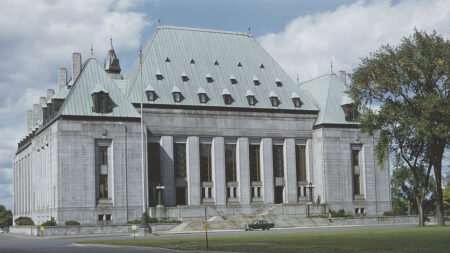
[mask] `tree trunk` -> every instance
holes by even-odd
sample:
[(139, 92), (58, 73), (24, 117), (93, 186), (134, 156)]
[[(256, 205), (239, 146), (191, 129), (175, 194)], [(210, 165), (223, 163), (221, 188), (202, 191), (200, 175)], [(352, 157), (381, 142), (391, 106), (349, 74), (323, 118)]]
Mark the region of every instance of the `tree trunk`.
[(425, 226), (424, 221), (423, 203), (423, 201), (424, 198), (422, 197), (416, 197), (417, 206), (418, 210), (419, 220), (419, 227), (423, 227)]
[(436, 215), (438, 219), (438, 225), (441, 226), (445, 226), (444, 209), (443, 201), (442, 182), (442, 162), (443, 154), (445, 147), (445, 145), (442, 140), (437, 140), (434, 144), (433, 153), (432, 151), (433, 160), (432, 158), (436, 185)]

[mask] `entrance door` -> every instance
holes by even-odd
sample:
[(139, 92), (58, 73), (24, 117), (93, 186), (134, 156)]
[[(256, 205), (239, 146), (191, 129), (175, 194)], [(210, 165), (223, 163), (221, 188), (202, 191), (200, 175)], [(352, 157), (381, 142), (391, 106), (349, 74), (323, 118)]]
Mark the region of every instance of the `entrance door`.
[(177, 187), (176, 190), (176, 204), (179, 205), (186, 205), (186, 194), (185, 187)]
[(274, 198), (275, 204), (283, 203), (283, 191), (284, 187), (282, 186), (275, 186), (275, 194)]

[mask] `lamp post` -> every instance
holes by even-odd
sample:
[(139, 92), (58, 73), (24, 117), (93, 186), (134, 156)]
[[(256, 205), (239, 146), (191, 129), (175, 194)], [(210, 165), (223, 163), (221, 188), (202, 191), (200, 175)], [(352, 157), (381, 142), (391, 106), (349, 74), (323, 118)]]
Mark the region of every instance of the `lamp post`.
[(310, 202), (313, 202), (313, 189), (314, 187), (312, 183), (310, 181), (309, 184), (307, 187), (309, 190), (309, 196)]
[(156, 207), (163, 207), (162, 202), (162, 195), (161, 197), (162, 192), (165, 188), (165, 187), (159, 184), (159, 185), (155, 187), (157, 191), (158, 201), (158, 206)]

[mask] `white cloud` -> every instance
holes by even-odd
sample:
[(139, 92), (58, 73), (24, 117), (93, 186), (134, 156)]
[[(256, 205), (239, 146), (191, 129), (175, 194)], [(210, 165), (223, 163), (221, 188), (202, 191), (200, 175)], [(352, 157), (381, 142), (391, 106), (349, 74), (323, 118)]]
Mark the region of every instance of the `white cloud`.
[(280, 64), (293, 79), (298, 74), (302, 81), (322, 73), (330, 71), (330, 61), (333, 60), (333, 71), (344, 70), (349, 72), (359, 64), (359, 59), (378, 49), (383, 44), (389, 44), (394, 45), (400, 42), (401, 38), (412, 34), (414, 27), (430, 32), (434, 30), (448, 38), (450, 34), (450, 5), (448, 0), (440, 0), (424, 1), (408, 0), (395, 3), (386, 0), (369, 2), (365, 1), (360, 1), (350, 5), (340, 7), (334, 11), (299, 17), (288, 24), (283, 32), (267, 34), (258, 38), (262, 45)]
[(66, 67), (70, 70), (72, 52), (81, 52), (85, 60), (90, 54), (91, 41), (94, 47), (94, 56), (98, 56), (102, 60), (110, 46), (109, 39), (112, 35), (115, 48), (119, 48), (124, 51), (139, 48), (142, 32), (150, 24), (145, 13), (138, 11), (133, 11), (144, 1), (116, 0), (91, 0), (63, 1), (39, 0), (33, 1), (16, 0), (12, 1), (0, 1), (0, 134), (0, 180), (0, 204), (7, 200), (6, 206), (11, 207), (12, 203), (12, 183), (8, 173), (12, 171), (12, 159), (17, 147), (17, 142), (26, 134), (26, 110), (32, 108), (32, 104), (38, 103), (40, 96), (46, 96), (46, 88), (57, 88), (57, 67)]

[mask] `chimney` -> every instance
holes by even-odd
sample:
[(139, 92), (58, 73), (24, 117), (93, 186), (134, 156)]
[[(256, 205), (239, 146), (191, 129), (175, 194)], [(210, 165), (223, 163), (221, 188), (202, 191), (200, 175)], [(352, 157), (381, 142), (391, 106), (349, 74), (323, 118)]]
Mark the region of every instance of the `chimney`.
[(75, 82), (75, 81), (79, 75), (81, 71), (81, 64), (82, 60), (81, 57), (81, 53), (73, 53), (72, 56), (72, 83)]
[(27, 110), (27, 132), (33, 125), (33, 110)]
[(43, 124), (44, 121), (44, 106), (46, 110), (47, 106), (46, 100), (47, 101), (46, 97), (40, 97), (39, 103), (40, 102), (39, 114), (39, 118)]
[(339, 78), (342, 83), (347, 86), (346, 79), (346, 71), (340, 70), (339, 73)]
[(53, 97), (55, 93), (55, 90), (53, 89), (47, 89), (47, 98), (46, 96), (47, 101)]
[(32, 113), (33, 113), (32, 118), (32, 126), (34, 126), (37, 122), (39, 119), (39, 114), (40, 108), (39, 104), (33, 104), (33, 108)]
[(65, 68), (59, 68), (58, 73), (58, 84), (59, 90), (62, 90), (67, 83), (67, 69)]

